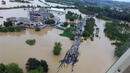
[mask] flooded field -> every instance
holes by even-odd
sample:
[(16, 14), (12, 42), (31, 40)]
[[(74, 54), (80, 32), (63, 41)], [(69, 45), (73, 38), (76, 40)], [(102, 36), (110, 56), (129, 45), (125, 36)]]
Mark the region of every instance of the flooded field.
[[(63, 58), (68, 49), (70, 49), (71, 45), (72, 45), (73, 41), (70, 41), (68, 38), (59, 36), (59, 34), (63, 32), (63, 31), (54, 28), (48, 27), (39, 32), (35, 32), (35, 31), (31, 29), (27, 29), (25, 32), (9, 33), (0, 33), (0, 63), (5, 63), (5, 64), (14, 62), (15, 63), (19, 64), (19, 65), (26, 73), (25, 67), (26, 61), (27, 63), (28, 58), (33, 57), (33, 58), (42, 59), (46, 60), (49, 65), (49, 72), (47, 73), (57, 73), (57, 69), (59, 65), (59, 61)], [(79, 58), (79, 62), (75, 65), (73, 73), (105, 73), (108, 68), (116, 61), (116, 56), (115, 58), (114, 53), (115, 47), (111, 45), (111, 41), (106, 37), (105, 38), (104, 32), (103, 32), (106, 21), (100, 20), (95, 18), (96, 20), (97, 27), (99, 27), (99, 37), (101, 38), (94, 38), (94, 41), (87, 40), (82, 43), (81, 44), (79, 50), (80, 54)], [(1, 19), (0, 17), (0, 25), (8, 17), (12, 17), (10, 16), (17, 17), (28, 17), (28, 10), (20, 9), (12, 9), (10, 10), (0, 10), (0, 16), (2, 16), (5, 18)], [(61, 42), (63, 46), (61, 47), (63, 48), (60, 56), (54, 56), (52, 52), (53, 48), (55, 42)], [(36, 43), (34, 46), (30, 46), (25, 43), (25, 41), (28, 39), (36, 39)], [(60, 70), (59, 73), (71, 73), (71, 66), (66, 66), (66, 67)], [(70, 10), (77, 13), (77, 14), (81, 14), (78, 10), (68, 9), (66, 9), (65, 12), (70, 11)], [(65, 21), (65, 15), (63, 14), (64, 15), (59, 15), (59, 17), (61, 16), (62, 21)], [(57, 15), (58, 17), (58, 14)]]

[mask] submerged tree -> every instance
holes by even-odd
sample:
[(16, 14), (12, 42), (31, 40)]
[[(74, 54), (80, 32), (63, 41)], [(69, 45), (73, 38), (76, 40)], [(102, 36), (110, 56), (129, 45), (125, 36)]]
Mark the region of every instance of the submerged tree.
[(29, 73), (31, 70), (35, 70), (40, 67), (42, 67), (44, 72), (48, 72), (48, 65), (46, 61), (44, 60), (42, 60), (40, 61), (34, 58), (29, 58), (26, 64), (26, 68)]
[(53, 50), (53, 54), (55, 55), (59, 55), (62, 49), (61, 46), (63, 45), (59, 42), (56, 42)]
[(23, 73), (23, 70), (21, 68), (20, 69), (18, 65), (14, 63), (11, 63), (7, 65), (1, 64), (0, 65), (0, 73)]

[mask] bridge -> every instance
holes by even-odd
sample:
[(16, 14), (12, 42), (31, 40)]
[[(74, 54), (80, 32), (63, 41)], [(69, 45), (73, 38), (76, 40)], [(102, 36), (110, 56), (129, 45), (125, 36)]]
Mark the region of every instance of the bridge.
[[(86, 25), (86, 18), (83, 19), (83, 20), (77, 28), (78, 29), (74, 32), (76, 32), (75, 35), (75, 40), (73, 44), (69, 50), (67, 52), (64, 58), (62, 58), (64, 59), (60, 61), (60, 65), (59, 68), (63, 67), (64, 66), (66, 65), (64, 64), (71, 64), (72, 66), (72, 72), (73, 70), (74, 65), (78, 62), (79, 51), (78, 53), (79, 46), (82, 40), (81, 38), (84, 30), (84, 26)], [(59, 71), (59, 70), (58, 69), (58, 71)]]
[(130, 73), (130, 48), (116, 61), (111, 67), (110, 67), (106, 73)]

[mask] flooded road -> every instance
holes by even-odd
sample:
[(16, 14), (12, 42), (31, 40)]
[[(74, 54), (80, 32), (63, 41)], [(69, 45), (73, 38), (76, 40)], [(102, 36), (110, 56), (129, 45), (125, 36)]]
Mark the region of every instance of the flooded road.
[[(0, 63), (5, 63), (5, 64), (14, 62), (15, 63), (19, 64), (19, 65), (26, 73), (25, 67), (26, 61), (27, 63), (28, 58), (32, 57), (34, 58), (46, 60), (49, 65), (49, 72), (47, 73), (57, 73), (57, 69), (59, 65), (59, 60), (63, 59), (63, 58), (67, 51), (72, 45), (73, 41), (70, 41), (68, 38), (59, 36), (59, 34), (63, 32), (63, 31), (54, 28), (48, 27), (38, 32), (33, 31), (35, 30), (29, 29), (24, 32), (10, 33), (0, 33)], [(114, 53), (115, 47), (111, 45), (111, 41), (106, 37), (105, 36), (103, 30), (104, 30), (104, 26), (106, 22), (102, 20), (96, 19), (97, 28), (98, 26), (99, 28), (99, 36), (100, 38), (95, 37), (93, 41), (88, 40), (81, 43), (79, 50), (80, 55), (79, 56), (79, 63), (78, 61), (74, 68), (74, 72), (72, 73), (105, 73), (106, 70), (116, 61), (116, 57), (114, 57)], [(9, 17), (13, 16), (14, 17), (28, 17), (28, 10), (20, 9), (13, 9), (9, 10), (0, 10), (0, 16), (2, 16), (5, 18), (1, 19), (0, 18), (0, 23), (1, 25), (3, 20), (4, 22), (7, 17)], [(60, 56), (54, 56), (52, 52), (53, 48), (55, 42), (61, 42), (63, 46), (61, 47), (63, 48)], [(59, 71), (59, 73), (71, 73), (71, 66), (67, 66)], [(34, 46), (30, 46), (25, 43), (25, 41), (28, 39), (36, 39), (36, 43)], [(65, 12), (70, 11), (77, 12), (75, 13), (79, 14), (81, 13), (77, 10), (70, 9), (66, 9)], [(64, 15), (59, 15), (59, 17), (61, 16), (62, 21), (65, 21), (65, 15), (63, 14)], [(58, 14), (57, 15), (58, 17)]]

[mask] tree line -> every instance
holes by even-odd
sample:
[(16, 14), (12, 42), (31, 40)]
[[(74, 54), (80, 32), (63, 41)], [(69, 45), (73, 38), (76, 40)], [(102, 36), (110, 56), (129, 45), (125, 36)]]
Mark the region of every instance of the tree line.
[(104, 16), (110, 18), (114, 19), (127, 21), (130, 22), (130, 12), (125, 9), (119, 10), (121, 9), (108, 7), (103, 7), (92, 5), (86, 5), (83, 3), (75, 3), (76, 9), (77, 7), (80, 11), (81, 12), (85, 14), (93, 15), (97, 15), (95, 16), (99, 18), (104, 18)]

